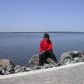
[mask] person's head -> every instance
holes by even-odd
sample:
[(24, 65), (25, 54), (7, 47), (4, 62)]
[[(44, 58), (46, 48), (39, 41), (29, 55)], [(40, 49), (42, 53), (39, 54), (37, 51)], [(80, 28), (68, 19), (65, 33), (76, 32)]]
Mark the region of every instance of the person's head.
[(45, 41), (46, 39), (46, 41), (49, 40), (49, 38), (50, 38), (48, 33), (46, 32), (45, 32), (43, 37)]

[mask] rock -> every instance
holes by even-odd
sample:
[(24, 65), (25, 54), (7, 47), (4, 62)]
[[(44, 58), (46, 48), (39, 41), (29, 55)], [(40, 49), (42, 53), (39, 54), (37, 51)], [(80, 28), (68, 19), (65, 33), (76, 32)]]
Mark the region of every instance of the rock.
[(8, 74), (12, 71), (13, 67), (13, 66), (10, 61), (9, 59), (0, 59), (0, 71), (1, 73), (0, 74)]
[(63, 52), (65, 53), (61, 54), (61, 57), (59, 62), (60, 62), (61, 65), (65, 60), (66, 58), (70, 58), (71, 60), (71, 57), (69, 53), (70, 52)]
[(74, 63), (77, 63), (77, 61), (71, 61), (72, 65)]
[(48, 64), (44, 64), (43, 68), (42, 66), (43, 69), (50, 68), (54, 67), (54, 65), (50, 63)]
[(24, 72), (25, 71), (25, 67), (18, 65), (16, 65), (14, 69), (15, 73), (20, 72)]
[(38, 66), (36, 65), (31, 69), (33, 70), (37, 70), (42, 68), (42, 66)]
[(71, 57), (65, 57), (63, 61), (63, 63), (64, 65), (72, 63), (71, 62)]
[(83, 62), (84, 60), (84, 54), (82, 52), (76, 51), (68, 51), (70, 52), (66, 52), (61, 55), (60, 62), (61, 65), (64, 65), (72, 63)]
[(39, 66), (39, 55), (34, 55), (33, 57), (32, 55), (32, 59), (31, 57), (28, 63), (28, 67), (29, 67), (34, 70), (41, 69), (42, 68), (46, 68), (57, 67), (58, 65), (58, 63), (55, 63), (51, 58), (47, 58), (46, 60), (47, 64), (45, 62), (43, 66)]
[(44, 64), (42, 68), (44, 69), (49, 68), (49, 64)]
[(31, 71), (31, 68), (29, 67), (25, 67), (25, 71)]
[(52, 68), (53, 67), (57, 67), (59, 65), (57, 63), (51, 64), (53, 63), (46, 64), (45, 62), (44, 65), (43, 64), (42, 69)]
[(55, 64), (55, 62), (50, 58), (48, 58), (46, 59), (47, 63)]
[(79, 61), (79, 57), (75, 57), (74, 60), (75, 61), (79, 62), (77, 61)]
[(39, 55), (35, 55), (31, 57), (28, 63), (28, 66), (32, 68), (36, 65), (37, 67), (39, 64)]

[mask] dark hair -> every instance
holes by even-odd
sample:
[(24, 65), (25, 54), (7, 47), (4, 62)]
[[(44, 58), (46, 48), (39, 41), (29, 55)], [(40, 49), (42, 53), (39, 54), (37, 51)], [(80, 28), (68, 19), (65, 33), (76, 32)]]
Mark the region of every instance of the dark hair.
[(46, 32), (45, 31), (43, 38), (48, 38), (49, 40), (50, 37), (48, 33)]

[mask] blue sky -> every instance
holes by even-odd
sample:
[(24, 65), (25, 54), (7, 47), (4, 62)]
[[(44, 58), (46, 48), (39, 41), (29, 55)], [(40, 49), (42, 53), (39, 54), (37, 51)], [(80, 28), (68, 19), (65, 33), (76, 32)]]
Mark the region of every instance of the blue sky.
[(81, 32), (82, 30), (84, 33), (84, 0), (0, 0), (0, 32), (37, 32), (41, 31), (39, 32), (50, 31), (77, 31)]

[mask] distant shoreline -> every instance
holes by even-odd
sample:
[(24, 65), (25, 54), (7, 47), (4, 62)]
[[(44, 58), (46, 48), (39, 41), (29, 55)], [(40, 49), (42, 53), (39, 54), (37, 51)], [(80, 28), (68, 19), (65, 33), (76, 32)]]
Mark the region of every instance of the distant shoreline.
[[(57, 32), (50, 31), (46, 31), (49, 33), (84, 33), (84, 32), (74, 32), (62, 31), (55, 31)], [(1, 33), (45, 33), (43, 32), (0, 32)]]

